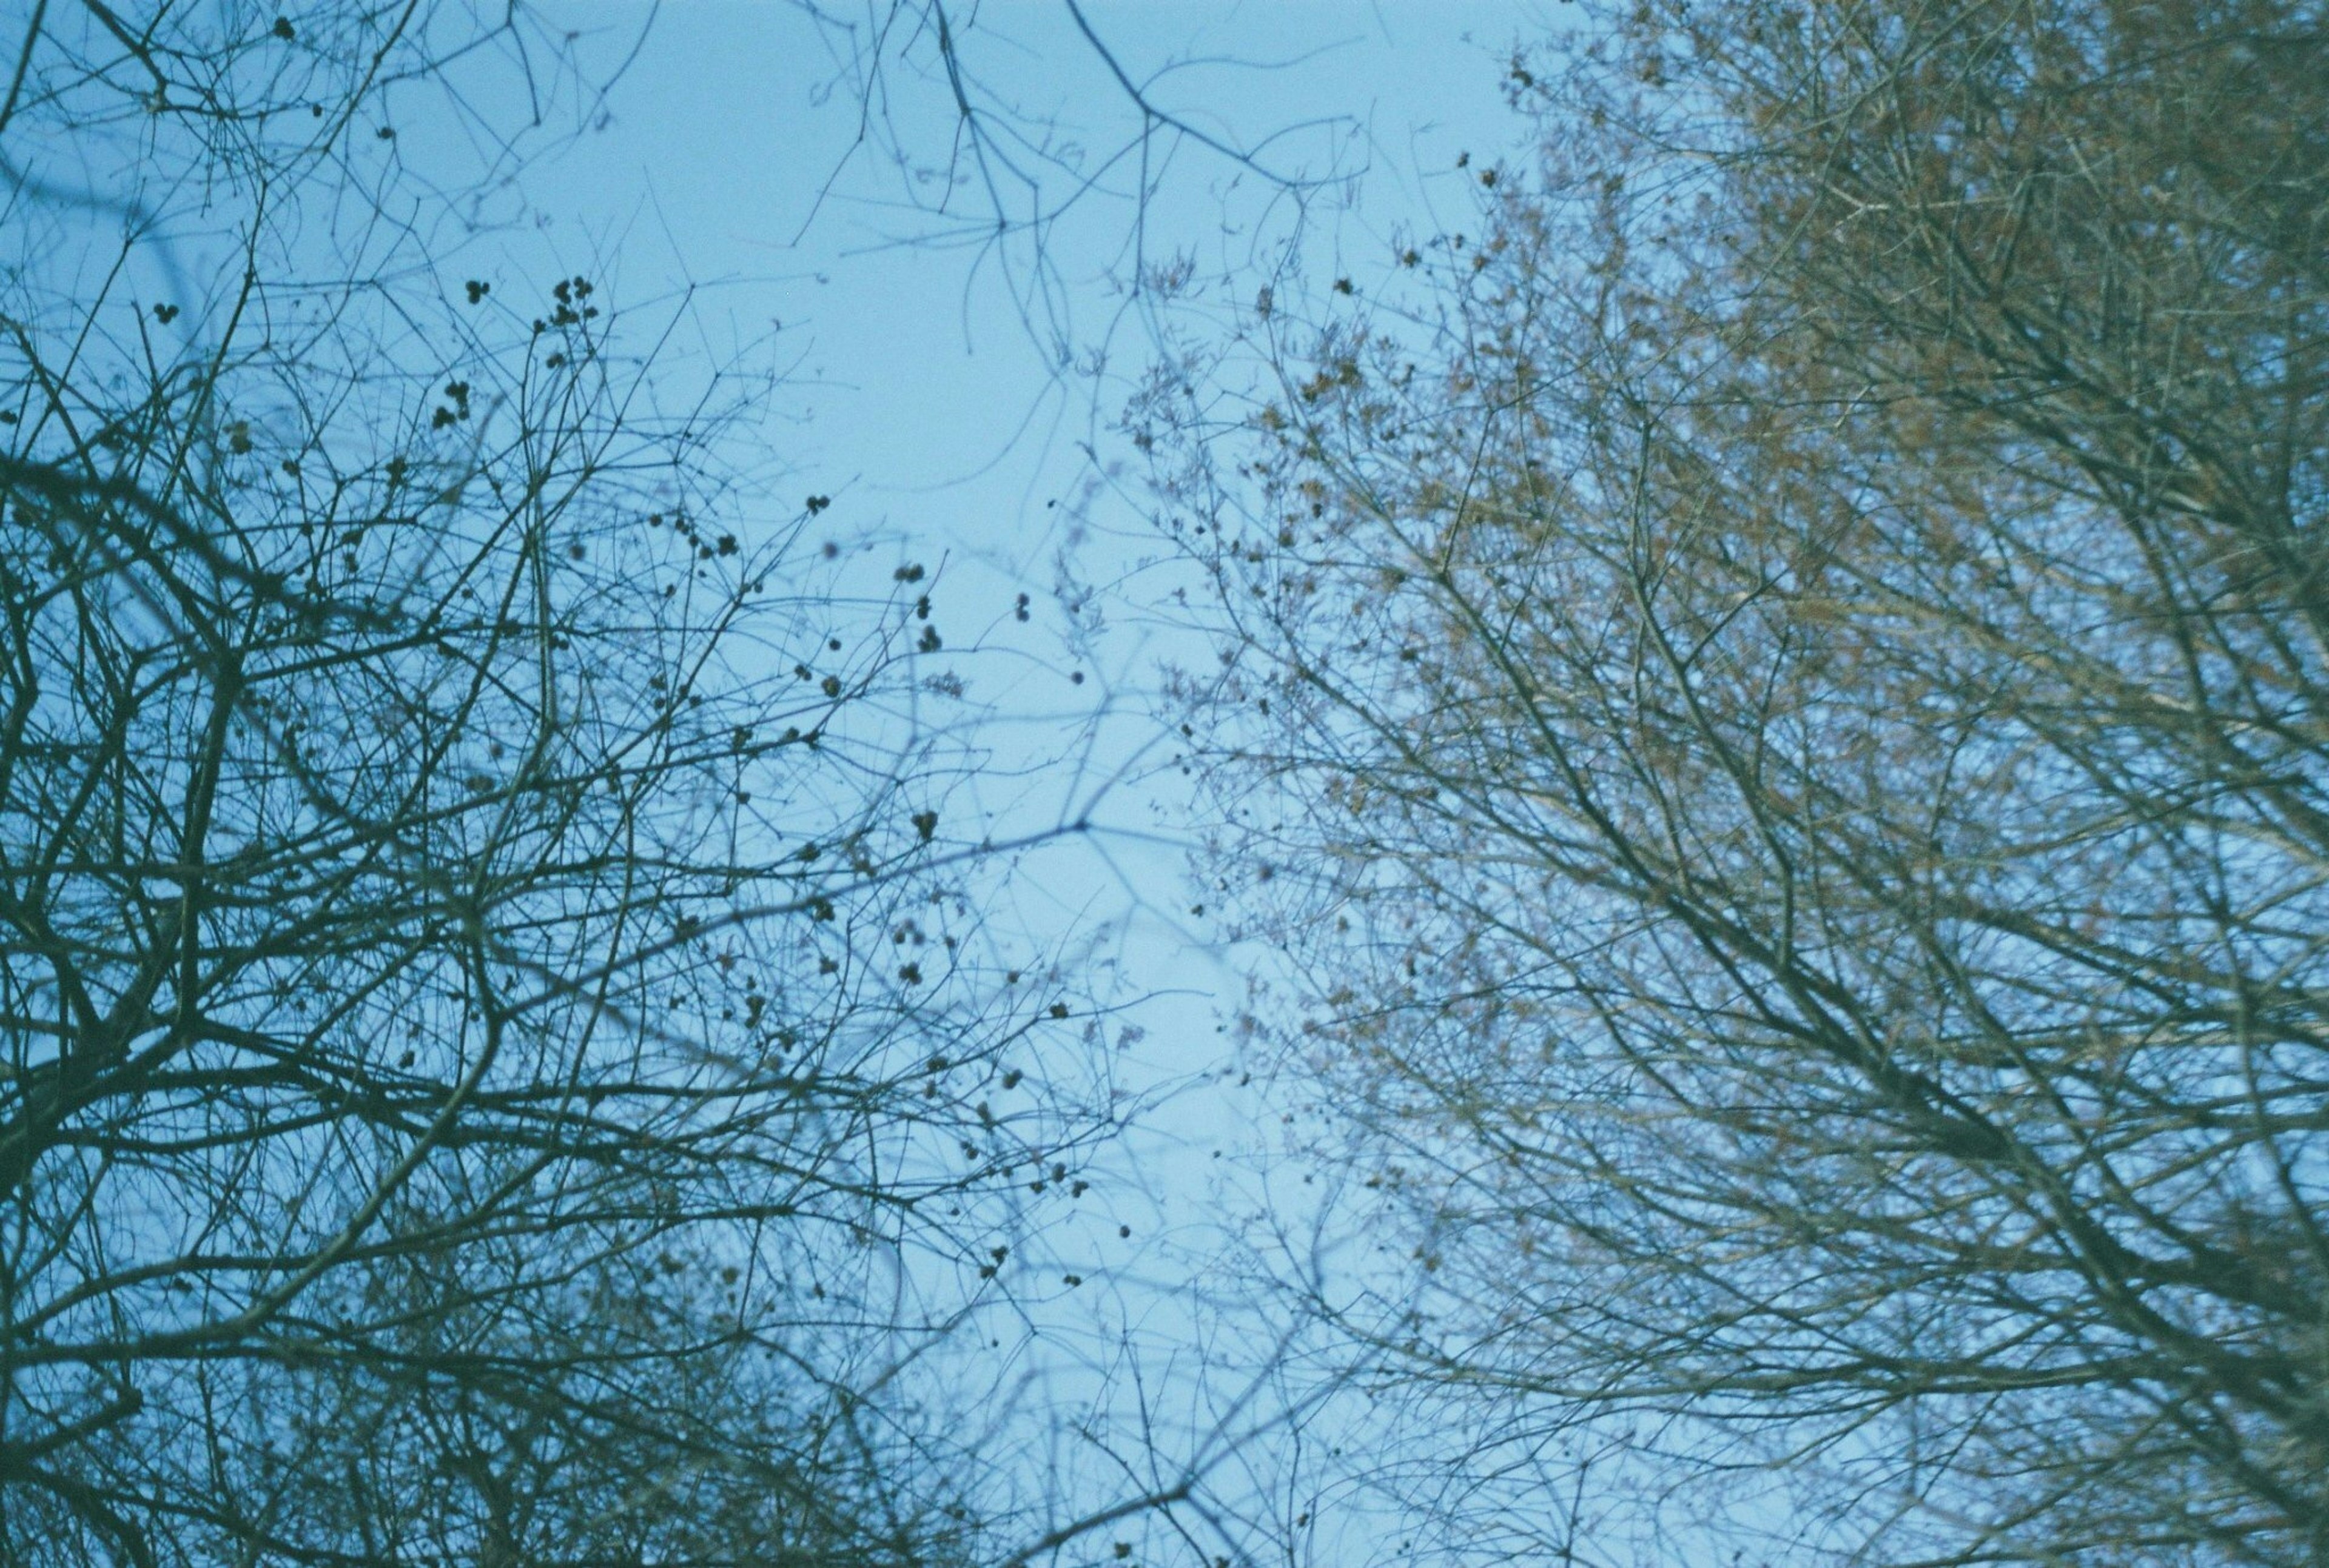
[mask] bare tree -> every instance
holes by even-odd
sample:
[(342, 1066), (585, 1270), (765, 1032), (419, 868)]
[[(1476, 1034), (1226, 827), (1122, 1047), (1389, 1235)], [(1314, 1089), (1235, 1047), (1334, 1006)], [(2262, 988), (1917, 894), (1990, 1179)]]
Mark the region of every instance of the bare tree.
[(488, 182), (523, 155), (506, 122), (588, 106), (588, 82), (522, 12), (431, 4), (122, 8), (79, 0), (20, 14), (0, 114), (0, 1556), (22, 1563), (921, 1563), (967, 1556), (979, 1522), (900, 1373), (994, 1277), (1000, 1195), (1060, 1178), (1102, 1120), (1046, 1085), (1032, 1038), (1069, 1010), (1059, 991), (985, 956), (964, 878), (995, 850), (947, 799), (976, 754), (919, 716), (951, 694), (924, 568), (902, 560), (869, 591), (816, 535), (824, 498), (771, 520), (759, 474), (729, 465), (755, 385), (660, 367), (591, 281), (464, 275), (457, 210), (404, 154), (433, 119), (471, 130)]
[[(1885, 1), (1683, 6), (1591, 10), (1564, 45), (1513, 61), (1513, 93), (1544, 117), (1542, 170), (1482, 167), (1482, 233), (1417, 239), (1379, 292), (1300, 338), (1266, 302), (1249, 341), (1281, 375), (1257, 404), (1208, 402), (1188, 377), (1162, 378), (1133, 418), (1163, 461), (1164, 521), (1213, 568), (1224, 668), (1186, 686), (1224, 813), (1212, 873), (1300, 960), (1307, 991), (1278, 1037), (1356, 1128), (1359, 1172), (1409, 1224), (1415, 1294), (1326, 1304), (1418, 1385), (1480, 1404), (1529, 1476), (1596, 1452), (1617, 1478), (1775, 1466), (1809, 1508), (1794, 1547), (1893, 1562), (2324, 1563), (2329, 1548), (2329, 650), (2322, 572), (2329, 349), (2329, 35), (2317, 5)], [(1523, 1502), (1547, 1554), (1595, 1560), (1587, 1507), (1548, 1483)]]

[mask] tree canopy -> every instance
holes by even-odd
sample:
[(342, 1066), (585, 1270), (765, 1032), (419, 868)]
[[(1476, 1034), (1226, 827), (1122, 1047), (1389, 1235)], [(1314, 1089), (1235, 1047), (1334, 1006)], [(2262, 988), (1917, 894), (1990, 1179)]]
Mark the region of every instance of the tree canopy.
[(1020, 1163), (1071, 1160), (1105, 1111), (1052, 1093), (1032, 1041), (1067, 1005), (989, 959), (960, 875), (982, 835), (949, 804), (970, 754), (910, 716), (938, 636), (921, 563), (856, 586), (809, 530), (825, 500), (778, 502), (731, 437), (765, 381), (677, 369), (592, 278), (467, 272), (457, 209), (399, 148), (396, 108), (420, 106), (493, 129), (483, 182), (526, 155), (499, 72), (586, 108), (593, 85), (531, 16), (459, 5), (152, 8), (128, 18), (92, 3), (33, 9), (7, 93), (0, 314), (0, 1556), (22, 1564), (929, 1563), (971, 1558), (975, 1469), (896, 1376), (995, 1275), (994, 1224)]
[[(933, 0), (787, 9), (839, 110), (813, 212), (862, 200), (884, 243), (966, 246), (1044, 383), (1106, 397), (1135, 330), (1160, 350), (1119, 430), (1077, 455), (1037, 544), (948, 555), (847, 523), (769, 416), (821, 352), (641, 288), (620, 240), (534, 222), (525, 182), (600, 128), (635, 48), (522, 5), (334, 0), (305, 9), (33, 0), (0, 37), (0, 1559), (34, 1568), (1004, 1568), (1367, 1561), (2329, 1564), (2329, 15), (2313, 0), (1586, 0), (1499, 66), (1528, 148), (1426, 173), (1370, 270), (1348, 128), (1246, 134), (1117, 16), (1066, 0), (1042, 22)], [(1108, 1264), (1097, 1158), (1135, 1187), (1247, 1194), (1251, 1227), (1202, 1210), (1132, 1267)], [(1236, 1022), (1123, 1000), (1205, 946), (1255, 980)], [(1014, 858), (1060, 840), (1149, 934)], [(1123, 543), (1117, 440), (1146, 457), (1155, 530)], [(1298, 1169), (1213, 1182), (1226, 1148), (1283, 1136)], [(1140, 667), (1179, 653), (1154, 711), (1086, 669)], [(1115, 95), (1084, 136), (1052, 48)], [(1197, 844), (1192, 903), (1149, 873), (1173, 838)], [(1091, 806), (1154, 783), (1156, 833)], [(962, 570), (993, 594), (985, 634), (957, 618)], [(1268, 1127), (1228, 1127), (1246, 1066)], [(1055, 605), (1025, 572), (1057, 540)], [(1036, 671), (1067, 706), (1015, 712)]]
[(1358, 1127), (1344, 1153), (1407, 1227), (1416, 1285), (1318, 1302), (1419, 1386), (1477, 1409), (1493, 1464), (1517, 1463), (1541, 1549), (1590, 1550), (1547, 1477), (1600, 1460), (1604, 1478), (1778, 1471), (1798, 1514), (1740, 1514), (1738, 1534), (1892, 1562), (2320, 1562), (2329, 1548), (2329, 956), (2322, 888), (2329, 705), (2322, 549), (2329, 391), (2329, 33), (2307, 4), (1658, 4), (1592, 10), (1564, 41), (1514, 59), (1508, 87), (1542, 129), (1538, 164), (1482, 167), (1482, 232), (1418, 239), (1381, 290), (1303, 328), (1265, 300), (1247, 339), (1275, 375), (1249, 403), (1201, 377), (1163, 376), (1134, 411), (1136, 437), (1158, 452), (1163, 519), (1211, 568), (1222, 668), (1184, 684), (1220, 804), (1213, 865), (1299, 958), (1303, 1005), (1276, 1016), (1284, 1051)]

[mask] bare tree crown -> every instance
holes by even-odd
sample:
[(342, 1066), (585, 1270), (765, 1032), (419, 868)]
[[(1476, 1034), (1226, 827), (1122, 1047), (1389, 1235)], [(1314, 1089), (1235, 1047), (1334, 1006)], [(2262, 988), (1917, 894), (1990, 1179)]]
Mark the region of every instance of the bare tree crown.
[(2329, 1549), (2329, 1241), (2324, 585), (2329, 34), (2310, 5), (1881, 3), (1596, 11), (1560, 51), (1514, 61), (1512, 92), (1545, 117), (1541, 170), (1481, 169), (1484, 233), (1408, 249), (1423, 304), (1350, 308), (1299, 343), (1282, 306), (1254, 328), (1280, 380), (1229, 421), (1187, 381), (1161, 380), (1133, 417), (1163, 461), (1166, 518), (1213, 568), (1225, 667), (1188, 689), (1229, 810), (1221, 874), (1255, 881), (1312, 986), (1287, 1044), (1366, 1125), (1356, 1157), (1411, 1219), (1419, 1293), (1346, 1316), (1422, 1383), (1508, 1412), (1497, 1454), (1589, 1453), (1630, 1432), (1640, 1453), (1781, 1464), (1810, 1509), (1802, 1536), (1893, 1561), (2319, 1563)]

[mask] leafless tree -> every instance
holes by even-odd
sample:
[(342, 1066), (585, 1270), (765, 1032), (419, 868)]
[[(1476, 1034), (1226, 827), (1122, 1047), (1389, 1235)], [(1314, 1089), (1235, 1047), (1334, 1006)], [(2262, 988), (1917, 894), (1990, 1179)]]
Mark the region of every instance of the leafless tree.
[[(1602, 1455), (1597, 1479), (1772, 1466), (1806, 1507), (1794, 1547), (1889, 1562), (2329, 1563), (2329, 610), (2321, 535), (2329, 471), (2329, 17), (2302, 2), (1841, 0), (1702, 6), (1584, 8), (1566, 42), (1513, 61), (1512, 89), (1544, 130), (1541, 167), (1483, 166), (1480, 232), (1422, 238), (1301, 334), (1265, 302), (1246, 341), (1279, 376), (1248, 404), (1221, 377), (1162, 376), (1132, 418), (1161, 459), (1164, 521), (1212, 569), (1224, 668), (1188, 681), (1192, 746), (1212, 758), (1224, 822), (1212, 871), (1299, 961), (1306, 991), (1277, 1036), (1357, 1131), (1348, 1148), (1416, 1251), (1414, 1293), (1325, 1303), (1412, 1384), (1495, 1410), (1505, 1456)], [(1562, 1523), (1592, 1513), (1549, 1481), (1529, 1500), (1549, 1560), (1615, 1554)]]
[[(1078, 321), (1075, 277), (1096, 266), (1122, 286), (1108, 309), (1183, 288), (1193, 265), (1184, 247), (1195, 236), (1150, 220), (1152, 203), (1201, 178), (1212, 183), (1201, 213), (1235, 207), (1230, 192), (1239, 186), (1259, 200), (1230, 221), (1246, 225), (1276, 208), (1269, 228), (1299, 224), (1310, 202), (1341, 183), (1360, 138), (1355, 118), (1289, 123), (1281, 117), (1240, 127), (1220, 96), (1193, 99), (1176, 78), (1202, 67), (1267, 76), (1277, 64), (1229, 52), (1157, 55), (1124, 42), (1152, 28), (1125, 26), (1126, 14), (1070, 0), (1002, 8), (941, 0), (880, 0), (855, 8), (800, 4), (826, 46), (833, 70), (824, 90), (855, 114), (855, 134), (825, 188), (873, 198), (887, 240), (966, 250), (1001, 280), (1034, 344), (1063, 371), (1103, 351), (1111, 329)], [(1266, 93), (1246, 95), (1239, 109), (1269, 102)]]
[(886, 561), (871, 589), (819, 535), (822, 496), (772, 520), (763, 475), (731, 466), (754, 383), (674, 371), (585, 276), (534, 280), (461, 271), (462, 205), (405, 161), (433, 119), (468, 130), (476, 181), (505, 178), (526, 146), (504, 122), (587, 108), (589, 82), (522, 11), (454, 4), (125, 7), (50, 0), (12, 24), (0, 138), (0, 1558), (49, 1564), (930, 1563), (971, 1556), (979, 1526), (966, 1476), (930, 1459), (938, 1431), (900, 1373), (998, 1272), (990, 1225), (1004, 1194), (1060, 1182), (1103, 1120), (1042, 1073), (1035, 1037), (1070, 1010), (1056, 984), (988, 959), (966, 879), (998, 850), (948, 800), (976, 754), (929, 715), (953, 695), (923, 567)]

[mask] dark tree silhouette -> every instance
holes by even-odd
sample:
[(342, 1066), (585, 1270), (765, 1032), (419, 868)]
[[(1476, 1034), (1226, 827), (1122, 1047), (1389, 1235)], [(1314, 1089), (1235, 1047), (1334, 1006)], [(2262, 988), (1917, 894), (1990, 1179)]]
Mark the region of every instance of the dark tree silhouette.
[(1051, 1094), (1027, 1048), (1060, 997), (983, 960), (962, 870), (993, 850), (948, 805), (971, 753), (905, 706), (931, 669), (924, 569), (854, 597), (810, 530), (823, 500), (778, 518), (728, 462), (753, 388), (664, 371), (589, 279), (465, 276), (448, 198), (404, 164), (398, 111), (482, 127), (496, 180), (526, 145), (493, 140), (515, 82), (542, 117), (589, 98), (557, 38), (490, 5), (129, 6), (79, 0), (17, 17), (0, 118), (0, 1558), (62, 1564), (931, 1563), (973, 1554), (975, 1466), (939, 1462), (937, 1429), (897, 1374), (995, 1273), (985, 1226), (1022, 1162), (1064, 1160), (1101, 1120)]

